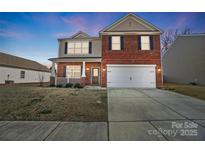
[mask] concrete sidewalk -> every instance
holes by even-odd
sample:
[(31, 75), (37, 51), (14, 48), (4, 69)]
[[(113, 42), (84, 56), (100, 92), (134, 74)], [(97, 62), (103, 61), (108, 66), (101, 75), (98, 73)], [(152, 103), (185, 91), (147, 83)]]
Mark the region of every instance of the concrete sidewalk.
[(60, 141), (92, 141), (103, 141), (108, 140), (107, 131), (107, 123), (105, 122), (61, 122), (39, 121), (15, 121), (11, 122), (5, 121), (1, 121), (0, 124), (0, 140), (3, 141), (41, 141), (45, 140)]

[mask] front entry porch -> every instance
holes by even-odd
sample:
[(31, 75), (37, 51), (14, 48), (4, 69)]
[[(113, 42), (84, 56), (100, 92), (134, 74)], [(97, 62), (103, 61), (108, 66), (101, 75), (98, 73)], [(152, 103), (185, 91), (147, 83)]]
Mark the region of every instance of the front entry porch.
[[(89, 85), (90, 86), (100, 86), (101, 84), (100, 73), (101, 75), (101, 63), (99, 62), (81, 61), (83, 62), (71, 61), (69, 62), (60, 62), (56, 63), (57, 65), (57, 70), (55, 75), (53, 75), (53, 72), (55, 72), (55, 70), (53, 71), (52, 69), (52, 73), (51, 75), (55, 76), (55, 85), (60, 85), (64, 86), (68, 83), (79, 83), (83, 86)], [(51, 68), (55, 68), (55, 64), (54, 63), (54, 67)]]

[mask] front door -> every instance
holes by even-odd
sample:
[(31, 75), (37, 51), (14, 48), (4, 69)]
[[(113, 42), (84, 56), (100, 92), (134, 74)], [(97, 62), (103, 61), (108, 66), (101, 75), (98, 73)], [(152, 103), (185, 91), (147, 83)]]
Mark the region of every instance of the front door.
[(92, 68), (92, 85), (99, 85), (99, 68)]

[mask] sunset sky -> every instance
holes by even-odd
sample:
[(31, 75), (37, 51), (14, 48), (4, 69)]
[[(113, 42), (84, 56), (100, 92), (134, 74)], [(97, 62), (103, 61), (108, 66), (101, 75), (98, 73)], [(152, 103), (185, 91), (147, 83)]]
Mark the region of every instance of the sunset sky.
[[(117, 20), (128, 13), (0, 13), (0, 51), (11, 54), (34, 60), (47, 65), (50, 63), (47, 59), (53, 57), (57, 57), (58, 51), (58, 45), (57, 38), (68, 37), (81, 30), (87, 33), (92, 36), (98, 36), (98, 32), (106, 26)], [(165, 31), (167, 30), (182, 29), (185, 27), (191, 28), (193, 32), (200, 33), (205, 33), (205, 13), (134, 13), (137, 15), (150, 22)]]

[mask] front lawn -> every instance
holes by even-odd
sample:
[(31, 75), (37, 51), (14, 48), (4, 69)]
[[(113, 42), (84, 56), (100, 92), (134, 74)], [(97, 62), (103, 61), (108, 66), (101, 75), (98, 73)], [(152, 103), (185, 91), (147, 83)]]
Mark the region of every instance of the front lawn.
[(56, 121), (107, 121), (107, 97), (106, 90), (95, 90), (79, 89), (57, 88), (46, 87), (28, 86), (16, 86), (14, 87), (0, 87), (0, 120), (47, 120)]
[(191, 85), (179, 84), (169, 83), (165, 83), (162, 88), (162, 89), (169, 90), (184, 94), (184, 95), (188, 95), (194, 97), (205, 100), (205, 86)]

